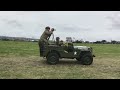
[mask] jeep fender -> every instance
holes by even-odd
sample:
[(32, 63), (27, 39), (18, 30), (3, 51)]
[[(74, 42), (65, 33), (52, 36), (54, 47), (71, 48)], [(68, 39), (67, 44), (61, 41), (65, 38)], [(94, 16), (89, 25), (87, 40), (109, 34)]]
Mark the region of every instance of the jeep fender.
[(61, 57), (59, 52), (55, 50), (52, 50), (48, 52), (46, 57), (47, 57), (49, 53), (53, 53), (53, 52), (58, 54), (59, 56), (60, 57)]

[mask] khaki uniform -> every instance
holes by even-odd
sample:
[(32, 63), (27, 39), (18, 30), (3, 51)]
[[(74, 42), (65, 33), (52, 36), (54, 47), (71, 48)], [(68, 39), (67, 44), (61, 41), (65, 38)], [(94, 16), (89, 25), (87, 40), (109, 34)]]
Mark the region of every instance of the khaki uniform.
[(40, 38), (40, 42), (44, 42), (44, 43), (48, 44), (48, 40), (51, 35), (53, 32), (54, 31), (51, 31), (45, 30), (41, 36)]
[(49, 37), (50, 37), (53, 32), (54, 31), (51, 31), (45, 30), (41, 36), (39, 42), (38, 42), (40, 50), (40, 56), (42, 56), (43, 55), (44, 47), (45, 44), (48, 44)]

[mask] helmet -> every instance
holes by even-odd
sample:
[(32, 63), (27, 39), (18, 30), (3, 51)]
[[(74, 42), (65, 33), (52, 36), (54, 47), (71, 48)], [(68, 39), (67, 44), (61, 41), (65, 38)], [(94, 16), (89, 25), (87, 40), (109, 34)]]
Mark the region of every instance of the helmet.
[(50, 29), (50, 27), (48, 26), (44, 29)]

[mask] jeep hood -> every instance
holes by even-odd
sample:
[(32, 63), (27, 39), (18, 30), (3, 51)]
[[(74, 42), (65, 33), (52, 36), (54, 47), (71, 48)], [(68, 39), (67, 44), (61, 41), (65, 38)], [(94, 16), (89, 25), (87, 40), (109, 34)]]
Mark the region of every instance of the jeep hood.
[(83, 46), (74, 46), (75, 49), (81, 49), (79, 50), (89, 51), (87, 50), (91, 47)]

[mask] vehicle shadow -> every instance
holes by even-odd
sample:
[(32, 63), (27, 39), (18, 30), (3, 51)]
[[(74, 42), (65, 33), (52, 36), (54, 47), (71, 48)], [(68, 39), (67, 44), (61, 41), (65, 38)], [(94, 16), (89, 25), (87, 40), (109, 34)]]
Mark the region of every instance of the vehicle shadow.
[(78, 61), (74, 60), (64, 59), (65, 60), (60, 60), (58, 64), (60, 65), (64, 65), (73, 64), (79, 64)]
[[(58, 63), (58, 64), (55, 65), (71, 65), (71, 64), (75, 65), (80, 64), (81, 65), (77, 60), (71, 59), (60, 59)], [(43, 59), (42, 62), (43, 64), (47, 64), (46, 59)], [(49, 64), (48, 63), (48, 65), (49, 65)]]

